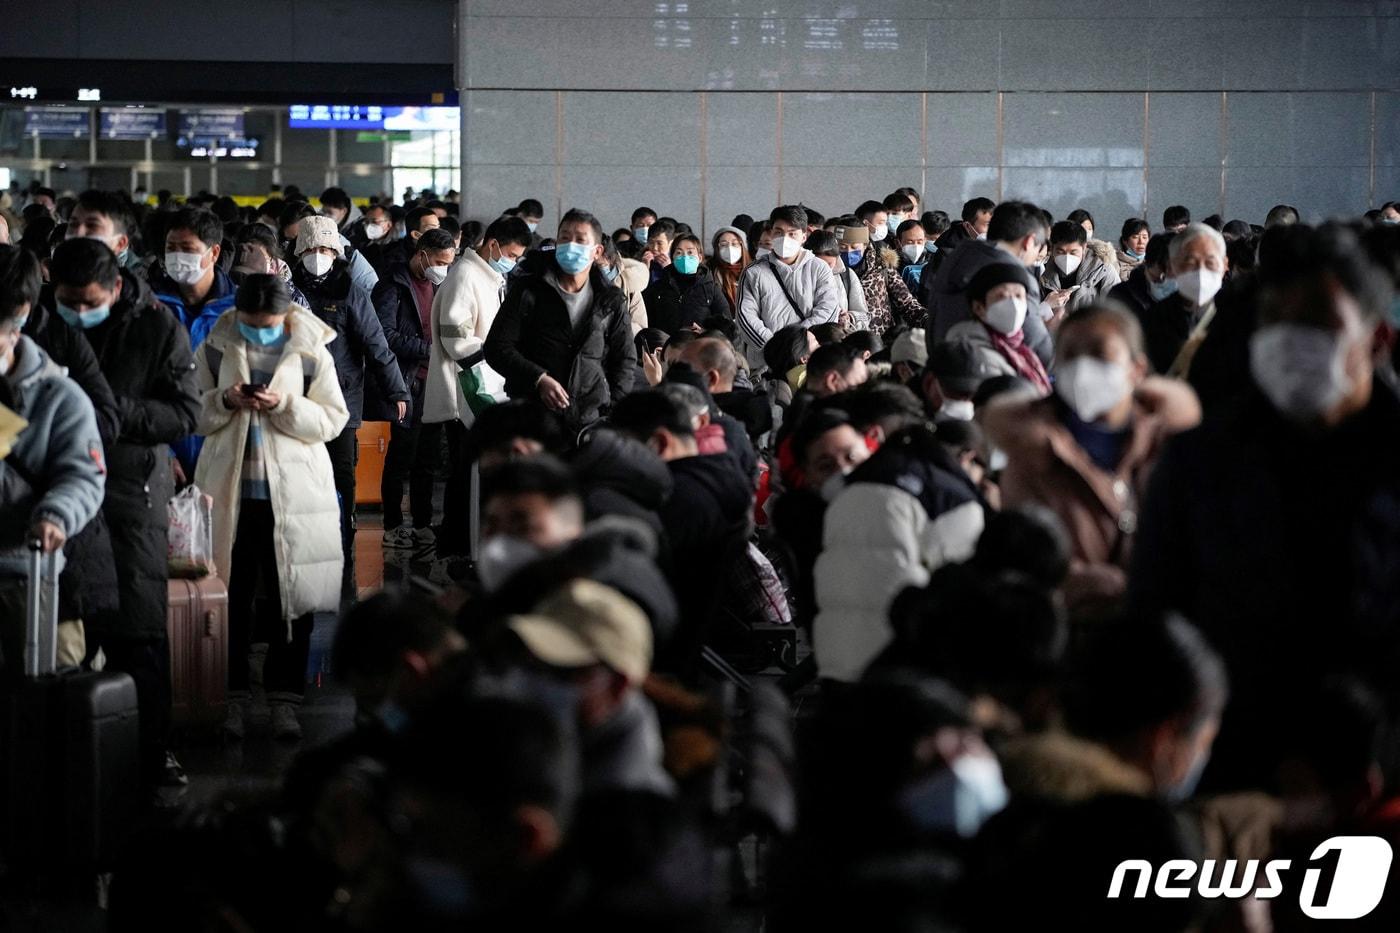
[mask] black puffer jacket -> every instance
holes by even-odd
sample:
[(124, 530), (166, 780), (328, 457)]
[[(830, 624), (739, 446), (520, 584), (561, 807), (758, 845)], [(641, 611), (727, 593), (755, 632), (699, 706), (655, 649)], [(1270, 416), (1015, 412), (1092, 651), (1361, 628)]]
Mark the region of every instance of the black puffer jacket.
[(655, 283), (642, 292), (642, 297), (646, 307), (649, 326), (659, 329), (669, 335), (698, 324), (711, 316), (732, 317), (732, 311), (721, 287), (708, 270), (703, 268), (693, 275), (683, 275), (672, 265), (665, 269)]
[(390, 265), (370, 295), (388, 345), (397, 358), (404, 384), (412, 388), (420, 368), (428, 365), (431, 346), (423, 327), (418, 311), (408, 263), (404, 261)]
[(664, 461), (643, 443), (608, 429), (601, 428), (589, 433), (578, 449), (570, 458), (570, 464), (583, 490), (586, 517), (591, 520), (607, 516), (623, 516), (643, 522), (658, 536), (663, 532), (658, 512), (672, 492), (672, 477)]
[[(59, 365), (67, 368), (69, 377), (79, 384), (93, 405), (100, 438), (105, 450), (110, 449), (121, 426), (117, 402), (90, 345), (80, 332), (67, 324), (53, 311), (51, 289), (46, 285), (41, 303), (32, 308), (22, 333), (32, 339)], [(70, 538), (64, 548), (65, 566), (60, 579), (60, 616), (65, 619), (88, 619), (101, 612), (117, 609), (117, 579), (109, 530), (100, 511), (78, 534)]]
[(509, 397), (538, 401), (537, 383), (545, 373), (559, 382), (569, 394), (570, 404), (563, 416), (575, 432), (599, 420), (611, 404), (630, 392), (637, 370), (629, 315), (623, 291), (607, 283), (595, 265), (590, 271), (591, 303), (577, 327), (572, 326), (566, 306), (549, 277), (559, 274), (553, 257), (546, 260), (549, 269), (541, 274), (524, 274), (514, 279), (484, 344), (486, 362), (505, 378), (505, 387)]
[(330, 272), (320, 279), (313, 278), (300, 263), (293, 270), (293, 281), (305, 298), (307, 305), (321, 321), (335, 330), (337, 335), (328, 348), (335, 363), (337, 375), (350, 417), (346, 427), (358, 428), (363, 420), (397, 421), (397, 411), (390, 413), (397, 401), (410, 401), (410, 395), (395, 355), (388, 345), (382, 325), (368, 294), (354, 284), (344, 260), (336, 260)]
[(169, 445), (194, 431), (199, 409), (197, 378), (187, 332), (168, 308), (156, 301), (145, 283), (123, 269), (123, 291), (107, 322), (85, 331), (116, 398), (121, 420), (119, 439), (107, 449), (108, 474), (104, 512), (110, 529), (118, 576), (119, 612), (103, 614), (93, 621), (97, 628), (132, 637), (154, 636), (166, 631), (168, 564), (168, 504), (174, 486)]

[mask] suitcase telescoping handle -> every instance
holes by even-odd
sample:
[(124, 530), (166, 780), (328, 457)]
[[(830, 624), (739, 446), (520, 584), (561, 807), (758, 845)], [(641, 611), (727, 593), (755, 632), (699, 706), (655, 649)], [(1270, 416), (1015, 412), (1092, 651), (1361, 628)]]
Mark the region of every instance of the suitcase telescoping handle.
[(30, 543), (30, 561), (27, 600), (25, 660), (25, 673), (29, 678), (53, 673), (56, 669), (56, 651), (58, 612), (58, 552), (45, 553), (38, 539)]

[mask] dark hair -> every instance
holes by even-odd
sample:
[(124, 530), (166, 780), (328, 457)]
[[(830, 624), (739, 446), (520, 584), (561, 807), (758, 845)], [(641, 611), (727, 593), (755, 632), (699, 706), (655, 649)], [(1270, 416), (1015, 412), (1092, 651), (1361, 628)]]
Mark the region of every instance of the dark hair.
[(1071, 730), (1082, 737), (1111, 744), (1131, 739), (1154, 727), (1176, 720), (1184, 722), (1184, 732), (1191, 733), (1224, 708), (1228, 690), (1226, 669), (1222, 658), (1195, 627), (1177, 615), (1148, 619), (1124, 619), (1101, 628), (1077, 659), (1065, 694), (1065, 714)]
[(754, 223), (754, 218), (750, 215), (741, 213), (735, 216), (731, 222), (731, 226), (741, 230), (747, 231)]
[[(972, 222), (979, 213), (992, 212), (997, 208), (996, 202), (984, 197), (976, 197), (966, 201), (962, 208), (961, 217), (964, 222)], [(992, 239), (989, 232), (988, 237)]]
[(537, 403), (521, 399), (517, 399), (487, 407), (477, 416), (469, 436), (474, 457), (479, 457), (482, 452), (506, 446), (516, 439), (521, 438), (539, 442), (547, 452), (558, 453), (567, 447), (567, 438), (562, 424), (557, 416)]
[(120, 197), (110, 192), (92, 189), (79, 193), (75, 208), (80, 207), (89, 212), (103, 215), (110, 219), (117, 234), (126, 234), (131, 230), (133, 218), (126, 202)]
[(222, 196), (214, 200), (210, 206), (210, 209), (226, 226), (240, 219), (240, 210), (233, 198), (228, 196)]
[(461, 221), (455, 216), (449, 215), (439, 219), (439, 229), (445, 231), (455, 239), (461, 234), (462, 228)]
[(528, 249), (532, 242), (532, 235), (526, 222), (517, 217), (501, 217), (494, 221), (486, 229), (481, 241), (494, 240), (501, 246), (512, 245), (518, 245)]
[(639, 217), (650, 216), (654, 218), (658, 217), (657, 212), (649, 207), (642, 206), (635, 209), (632, 213), (630, 218), (630, 222), (635, 224)]
[(8, 321), (13, 319), (21, 307), (32, 307), (38, 301), (43, 282), (39, 261), (31, 252), (11, 245), (0, 244), (0, 320)]
[(630, 236), (627, 240), (614, 241), (613, 247), (617, 255), (622, 258), (639, 260), (645, 251), (645, 244)]
[(1075, 209), (1067, 215), (1066, 220), (1081, 225), (1086, 220), (1093, 226), (1097, 226), (1092, 216), (1087, 210), (1081, 209)]
[(456, 245), (452, 234), (445, 229), (439, 228), (434, 228), (423, 231), (414, 246), (414, 252), (420, 252), (444, 250), (455, 251)]
[(276, 234), (263, 223), (250, 223), (241, 227), (233, 239), (234, 245), (241, 245), (247, 243), (255, 243), (261, 246), (275, 259), (283, 258), (280, 242)]
[(900, 223), (896, 230), (896, 236), (897, 238), (907, 232), (916, 228), (923, 230), (922, 223), (918, 220), (909, 219)]
[(807, 365), (807, 379), (809, 384), (816, 384), (829, 372), (845, 377), (860, 358), (860, 354), (853, 348), (838, 342), (819, 346), (812, 354)]
[(1176, 234), (1170, 233), (1159, 233), (1150, 237), (1144, 255), (1143, 265), (1156, 268), (1164, 267), (1168, 264), (1170, 243)]
[(1146, 231), (1150, 233), (1150, 226), (1146, 220), (1139, 218), (1128, 218), (1123, 224), (1120, 235), (1120, 245), (1126, 242), (1128, 238), (1136, 235), (1141, 232)]
[(764, 362), (768, 369), (777, 377), (782, 377), (791, 369), (799, 364), (802, 357), (808, 355), (808, 328), (800, 324), (791, 324), (781, 328), (773, 334), (765, 345), (762, 352)]
[(1296, 223), (1300, 222), (1300, 215), (1295, 206), (1280, 204), (1270, 209), (1266, 217), (1265, 226)]
[(424, 206), (420, 206), (409, 210), (404, 219), (406, 233), (420, 230), (421, 221), (428, 216), (436, 216), (435, 212), (430, 208)]
[(1173, 205), (1165, 209), (1163, 215), (1163, 227), (1169, 227), (1188, 224), (1191, 222), (1191, 216), (1189, 211), (1185, 206), (1179, 205)]
[(1056, 245), (1076, 243), (1077, 244), (1086, 244), (1088, 239), (1087, 231), (1079, 224), (1071, 221), (1062, 221), (1054, 224), (1050, 232), (1050, 244)]
[(858, 430), (863, 432), (878, 425), (884, 429), (887, 437), (902, 429), (926, 422), (922, 401), (907, 387), (890, 381), (874, 380), (840, 394), (833, 403), (844, 410)]
[(805, 230), (808, 225), (808, 218), (805, 209), (799, 205), (786, 205), (775, 208), (770, 214), (769, 220), (771, 224), (780, 220), (799, 229)]
[(645, 353), (651, 352), (664, 347), (668, 339), (668, 334), (654, 327), (647, 327), (639, 331), (634, 337), (634, 344), (639, 358)]
[(259, 273), (246, 275), (235, 293), (235, 307), (239, 310), (247, 312), (281, 314), (286, 312), (291, 301), (289, 290), (285, 282), (278, 275)]
[(838, 408), (817, 408), (806, 413), (793, 432), (790, 448), (798, 466), (805, 467), (808, 461), (808, 447), (826, 433), (844, 426), (850, 426), (858, 435), (862, 432), (852, 424), (849, 414)]
[(210, 211), (202, 208), (185, 207), (175, 212), (166, 229), (166, 234), (176, 230), (189, 230), (207, 247), (212, 247), (221, 243), (224, 236), (224, 225), (217, 216)]
[(351, 199), (343, 189), (338, 187), (327, 187), (320, 195), (318, 199), (323, 207), (343, 208), (348, 210), (352, 205)]
[(501, 496), (535, 494), (541, 495), (552, 503), (562, 500), (572, 500), (581, 505), (581, 494), (575, 479), (567, 466), (550, 454), (542, 455), (505, 464), (486, 472), (482, 477), (482, 490), (481, 501), (483, 505), (492, 499)]
[(872, 355), (880, 353), (885, 347), (879, 335), (867, 328), (849, 333), (841, 342), (853, 348), (859, 353), (868, 353)]
[(815, 255), (822, 256), (838, 257), (840, 253), (838, 242), (834, 234), (824, 230), (818, 230), (809, 234), (804, 246)]
[(1033, 235), (1039, 239), (1047, 236), (1049, 226), (1042, 211), (1036, 206), (1028, 202), (1020, 201), (1005, 201), (994, 207), (987, 234), (987, 240), (997, 242), (1014, 242)]
[(936, 238), (948, 230), (951, 226), (951, 219), (947, 213), (941, 210), (925, 211), (921, 216), (920, 222), (929, 238)]
[(703, 337), (715, 336), (722, 337), (730, 343), (732, 348), (738, 339), (738, 327), (735, 321), (728, 316), (715, 314), (705, 318), (701, 323)]
[(698, 236), (691, 233), (678, 233), (673, 240), (670, 249), (670, 255), (674, 257), (678, 248), (682, 245), (688, 243), (692, 244), (700, 255), (701, 263), (705, 263), (705, 256), (704, 245)]
[(840, 343), (847, 335), (845, 328), (837, 322), (826, 322), (810, 326), (810, 333), (817, 340), (819, 347)]
[(570, 208), (562, 217), (559, 224), (559, 230), (569, 224), (585, 224), (592, 230), (594, 239), (601, 244), (604, 234), (601, 224), (593, 214), (577, 208)]
[(679, 348), (684, 346), (699, 339), (699, 336), (693, 331), (687, 328), (678, 331), (670, 335), (665, 344), (665, 349), (669, 350)]
[(668, 219), (659, 219), (648, 226), (648, 239), (654, 238), (660, 236), (671, 238), (676, 235), (676, 226), (674, 222)]
[(334, 639), (332, 651), (332, 668), (339, 679), (354, 675), (382, 678), (391, 674), (405, 651), (427, 652), (437, 648), (453, 627), (451, 618), (433, 602), (410, 590), (385, 589), (356, 604), (341, 616)]
[(825, 222), (825, 216), (809, 207), (802, 205), (807, 215), (809, 227), (821, 227)]
[(863, 223), (871, 218), (878, 213), (887, 213), (882, 201), (868, 200), (861, 203), (856, 209), (854, 213), (857, 219)]
[(50, 260), (50, 280), (55, 286), (62, 285), (80, 288), (96, 283), (105, 289), (113, 288), (120, 276), (120, 270), (115, 255), (109, 247), (101, 241), (84, 237), (74, 237), (66, 240), (55, 249)]
[(883, 203), (884, 210), (887, 212), (903, 212), (912, 211), (914, 207), (914, 201), (906, 195), (900, 192), (894, 192), (884, 198)]
[(1026, 575), (1047, 591), (1059, 589), (1068, 573), (1072, 556), (1072, 543), (1062, 521), (1053, 510), (1039, 504), (1027, 503), (1014, 508), (989, 512), (971, 562), (988, 573), (1011, 571)]
[(756, 221), (748, 227), (747, 239), (747, 243), (750, 254), (755, 253), (759, 247), (763, 234), (770, 231), (772, 224), (771, 220)]
[(543, 205), (538, 199), (528, 198), (521, 201), (516, 209), (517, 217), (522, 217), (526, 216), (535, 217), (542, 217), (544, 212)]
[(1218, 214), (1212, 214), (1205, 218), (1202, 223), (1214, 229), (1218, 232), (1222, 232), (1224, 223), (1223, 218)]
[(1233, 240), (1251, 236), (1254, 232), (1252, 227), (1248, 222), (1236, 219), (1232, 220), (1225, 224), (1221, 230), (1222, 235), (1229, 240)]
[(677, 436), (694, 437), (694, 428), (690, 414), (681, 404), (661, 391), (650, 389), (629, 394), (614, 405), (608, 420), (615, 429), (644, 442), (661, 428)]

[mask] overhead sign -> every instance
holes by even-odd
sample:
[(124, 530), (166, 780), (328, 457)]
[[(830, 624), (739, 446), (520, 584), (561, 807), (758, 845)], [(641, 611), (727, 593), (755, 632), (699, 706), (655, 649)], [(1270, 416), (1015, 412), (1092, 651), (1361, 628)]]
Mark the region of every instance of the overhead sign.
[(101, 138), (123, 140), (144, 140), (162, 137), (166, 132), (166, 112), (162, 109), (114, 108), (101, 108), (100, 113), (100, 125), (99, 134)]
[(89, 130), (89, 110), (84, 108), (41, 107), (25, 107), (24, 135), (45, 138), (78, 138), (86, 136)]
[[(260, 142), (259, 138), (244, 138), (240, 137), (213, 141), (195, 140), (188, 145), (187, 152), (190, 157), (200, 159), (214, 158), (223, 159), (257, 159)], [(182, 140), (176, 144), (184, 147), (186, 141)]]
[(197, 109), (179, 111), (178, 135), (193, 140), (216, 140), (238, 138), (244, 137), (244, 112), (240, 109)]
[(442, 107), (411, 107), (385, 108), (384, 129), (409, 131), (416, 130), (456, 130), (460, 128), (460, 111), (458, 107), (440, 106)]
[(294, 104), (289, 108), (288, 121), (289, 128), (334, 129), (350, 129), (373, 130), (382, 128), (385, 115), (390, 108), (374, 105), (336, 105)]

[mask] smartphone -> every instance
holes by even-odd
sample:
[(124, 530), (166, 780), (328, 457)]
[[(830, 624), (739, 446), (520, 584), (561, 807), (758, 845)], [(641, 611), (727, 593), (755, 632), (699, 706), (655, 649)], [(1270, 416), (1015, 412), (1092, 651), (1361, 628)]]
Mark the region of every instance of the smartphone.
[(251, 384), (245, 383), (240, 388), (240, 395), (247, 397), (251, 397), (263, 391), (268, 387), (264, 384)]

